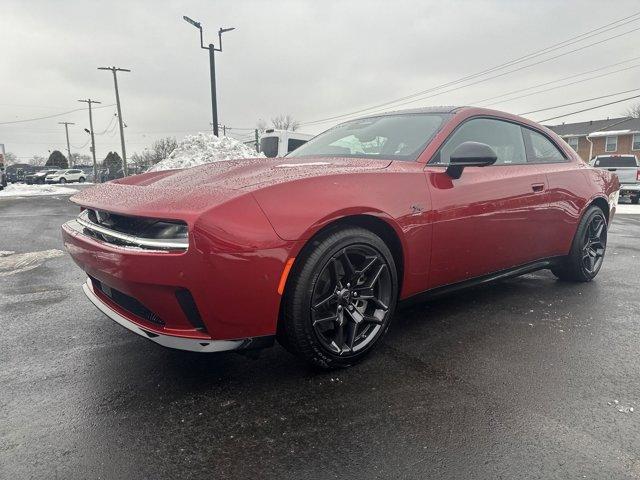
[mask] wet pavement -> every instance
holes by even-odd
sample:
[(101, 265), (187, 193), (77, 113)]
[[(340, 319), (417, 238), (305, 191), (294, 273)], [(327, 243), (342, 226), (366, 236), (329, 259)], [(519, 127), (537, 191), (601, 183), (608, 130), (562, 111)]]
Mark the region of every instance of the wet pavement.
[(412, 478), (580, 478), (609, 479), (640, 478), (640, 215), (618, 216), (611, 227), (607, 257), (597, 280), (588, 284), (561, 283), (546, 271), (466, 291), (400, 312), (381, 347), (363, 363), (349, 370), (318, 374), (277, 345), (253, 359), (235, 354), (202, 355), (166, 350), (119, 327), (96, 310), (81, 293), (84, 276), (68, 256), (51, 253), (62, 248), (58, 226), (79, 211), (62, 196), (0, 200), (0, 250), (23, 254), (47, 251), (30, 264), (0, 262), (0, 478), (106, 478), (310, 478)]

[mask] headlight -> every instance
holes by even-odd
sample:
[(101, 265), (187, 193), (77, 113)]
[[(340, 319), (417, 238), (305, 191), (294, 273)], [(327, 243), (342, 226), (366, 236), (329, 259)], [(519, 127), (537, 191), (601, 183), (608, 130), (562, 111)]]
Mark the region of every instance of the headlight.
[(157, 221), (149, 225), (144, 229), (140, 236), (144, 238), (165, 239), (188, 239), (188, 229), (186, 224), (182, 223), (176, 223), (161, 221)]
[(81, 212), (77, 220), (82, 226), (109, 243), (118, 243), (149, 248), (157, 248), (171, 250), (188, 248), (188, 227), (185, 222), (168, 220), (160, 220), (151, 218), (127, 216), (108, 212), (90, 209), (86, 209)]

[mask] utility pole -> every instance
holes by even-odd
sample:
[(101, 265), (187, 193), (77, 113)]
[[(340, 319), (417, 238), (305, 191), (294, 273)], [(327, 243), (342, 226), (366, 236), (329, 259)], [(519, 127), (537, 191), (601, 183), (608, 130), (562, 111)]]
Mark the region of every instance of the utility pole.
[(68, 157), (68, 161), (69, 167), (72, 167), (72, 161), (70, 149), (69, 134), (68, 129), (68, 125), (75, 125), (75, 123), (67, 122), (58, 122), (58, 124), (61, 124), (65, 126)]
[(219, 134), (218, 127), (217, 96), (216, 91), (215, 66), (215, 51), (222, 52), (222, 44), (221, 35), (226, 32), (232, 31), (236, 27), (228, 28), (220, 28), (218, 32), (219, 40), (219, 48), (215, 48), (214, 44), (209, 44), (208, 47), (204, 47), (203, 36), (203, 32), (201, 24), (186, 16), (182, 16), (184, 20), (199, 29), (200, 35), (200, 44), (201, 48), (209, 51), (211, 87), (212, 119), (213, 133), (216, 137)]
[[(91, 137), (91, 142), (92, 146), (91, 149), (93, 160), (94, 182), (98, 182), (97, 167), (95, 147), (95, 142), (93, 125), (92, 120), (92, 107), (91, 109), (92, 104), (100, 104), (101, 102), (90, 99), (84, 100), (77, 100), (80, 102), (88, 104), (90, 127), (89, 133)], [(84, 130), (87, 131), (87, 129)]]
[(125, 72), (131, 72), (131, 70), (127, 69), (120, 68), (113, 66), (111, 67), (99, 67), (98, 70), (108, 70), (112, 71), (114, 80), (115, 92), (119, 125), (121, 144), (124, 177), (128, 176), (128, 171), (125, 145), (122, 116), (116, 72), (120, 71)]

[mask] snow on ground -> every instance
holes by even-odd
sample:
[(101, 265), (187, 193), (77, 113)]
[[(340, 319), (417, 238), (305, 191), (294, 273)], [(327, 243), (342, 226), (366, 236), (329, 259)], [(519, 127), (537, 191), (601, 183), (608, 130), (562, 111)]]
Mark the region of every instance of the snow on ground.
[(631, 204), (619, 204), (616, 208), (616, 213), (619, 214), (631, 214), (640, 215), (640, 205), (636, 204), (637, 205)]
[(17, 184), (10, 184), (0, 191), (0, 198), (5, 197), (24, 197), (31, 196), (54, 195), (67, 195), (77, 193), (78, 190), (64, 186), (41, 184), (37, 185)]
[(207, 133), (200, 133), (195, 135), (188, 135), (168, 157), (152, 167), (149, 171), (159, 171), (182, 168), (188, 168), (208, 163), (226, 160), (260, 157), (264, 157), (264, 155), (255, 151), (255, 149), (229, 137), (223, 137), (219, 138)]

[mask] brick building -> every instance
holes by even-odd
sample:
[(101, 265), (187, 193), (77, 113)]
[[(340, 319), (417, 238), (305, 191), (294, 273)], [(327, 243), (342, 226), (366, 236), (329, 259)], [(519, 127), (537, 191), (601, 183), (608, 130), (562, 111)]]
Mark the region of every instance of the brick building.
[(606, 154), (633, 154), (640, 158), (640, 118), (633, 118), (623, 117), (618, 118), (557, 125), (548, 127), (563, 138), (580, 156), (583, 160), (588, 161), (597, 155)]

